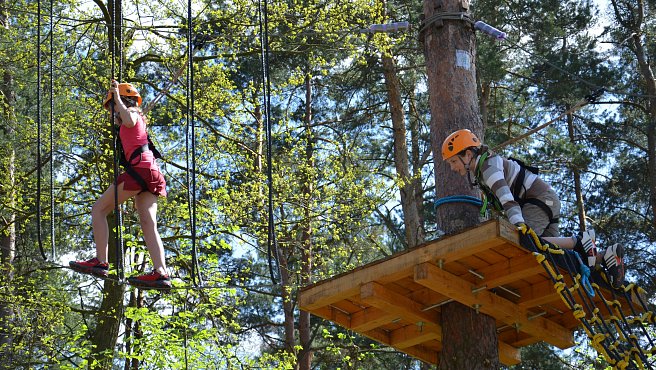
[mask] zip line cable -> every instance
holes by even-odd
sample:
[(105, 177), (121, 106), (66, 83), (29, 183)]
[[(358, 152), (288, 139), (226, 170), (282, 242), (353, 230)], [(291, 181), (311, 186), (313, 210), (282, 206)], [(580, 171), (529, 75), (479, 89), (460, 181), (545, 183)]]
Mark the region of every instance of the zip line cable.
[[(199, 268), (196, 235), (196, 151), (195, 142), (196, 138), (195, 134), (194, 115), (194, 81), (193, 58), (194, 50), (192, 36), (192, 1), (188, 0), (187, 19), (187, 40), (188, 44), (187, 77), (187, 123), (186, 138), (187, 180), (189, 211), (189, 216), (191, 229), (192, 255), (192, 261), (191, 276), (192, 284), (197, 285), (197, 281), (202, 285), (202, 279)], [(191, 164), (190, 161), (190, 150), (191, 152)]]
[[(278, 254), (278, 248), (276, 240), (273, 199), (272, 153), (272, 134), (270, 116), (270, 102), (271, 88), (269, 72), (269, 53), (270, 53), (268, 41), (268, 9), (267, 0), (258, 0), (259, 10), (259, 28), (260, 34), (261, 56), (263, 95), (263, 107), (266, 136), (267, 158), (268, 205), (268, 227), (267, 250), (269, 270), (271, 279), (275, 286), (277, 283), (273, 267), (274, 259), (278, 266), (278, 271), (280, 270)], [(276, 254), (274, 258), (273, 253)]]
[(42, 93), (41, 88), (42, 70), (41, 59), (41, 0), (37, 1), (37, 61), (37, 194), (36, 198), (37, 238), (39, 250), (43, 259), (48, 260), (44, 250), (41, 232), (42, 223), (41, 222), (41, 191), (42, 185), (41, 180), (42, 176), (41, 159), (41, 135), (42, 137), (41, 107), (42, 103), (41, 98)]

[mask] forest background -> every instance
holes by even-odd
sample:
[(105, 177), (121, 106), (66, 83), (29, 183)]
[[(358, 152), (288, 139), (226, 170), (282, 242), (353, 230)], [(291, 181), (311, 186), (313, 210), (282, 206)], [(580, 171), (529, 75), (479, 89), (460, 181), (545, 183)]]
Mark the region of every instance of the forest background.
[[(271, 103), (267, 128), (263, 95), (261, 2), (236, 0), (228, 2), (194, 0), (190, 13), (187, 1), (129, 0), (123, 1), (122, 60), (113, 66), (110, 46), (112, 3), (70, 0), (45, 2), (0, 0), (0, 61), (2, 104), (0, 123), (0, 216), (2, 269), (0, 287), (0, 368), (231, 369), (426, 369), (430, 366), (297, 309), (296, 292), (304, 286), (441, 236), (434, 214), (434, 157), (428, 141), (430, 117), (423, 49), (418, 37), (422, 2), (401, 0), (279, 1), (267, 4)], [(628, 279), (641, 285), (652, 299), (656, 293), (654, 257), (656, 189), (656, 87), (653, 73), (656, 0), (611, 0), (600, 5), (587, 1), (529, 0), (492, 1), (472, 1), (471, 16), (509, 33), (503, 42), (478, 33), (476, 62), (481, 116), (486, 128), (486, 140), (492, 147), (549, 120), (602, 87), (607, 91), (597, 102), (558, 120), (546, 129), (504, 148), (502, 154), (515, 156), (539, 167), (563, 199), (561, 229), (564, 234), (579, 232), (583, 224), (596, 229), (602, 245), (619, 242), (627, 246)], [(169, 184), (169, 198), (160, 201), (159, 223), (176, 289), (167, 294), (147, 292), (69, 272), (62, 264), (94, 255), (89, 212), (94, 201), (113, 180), (113, 146), (110, 119), (101, 106), (114, 70), (140, 90), (146, 104), (162, 96), (149, 112), (150, 133), (164, 156), (160, 164)], [(579, 335), (580, 347), (563, 352), (541, 344), (523, 349), (521, 369), (599, 369), (606, 365)], [(149, 268), (132, 203), (122, 207), (126, 275)], [(272, 196), (275, 242), (269, 236), (267, 129), (271, 129)], [(412, 28), (392, 33), (368, 33), (369, 25), (408, 21)], [(192, 18), (193, 84), (184, 69), (189, 51), (188, 13)], [(269, 245), (279, 258), (270, 267)], [(199, 269), (193, 269), (195, 248)]]

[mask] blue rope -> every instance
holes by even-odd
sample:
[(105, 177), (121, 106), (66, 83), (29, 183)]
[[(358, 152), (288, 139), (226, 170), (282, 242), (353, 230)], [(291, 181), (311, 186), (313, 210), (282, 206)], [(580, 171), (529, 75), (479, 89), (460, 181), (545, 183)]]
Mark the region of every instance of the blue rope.
[(578, 252), (569, 252), (575, 255), (579, 263), (580, 267), (580, 272), (582, 277), (581, 280), (581, 284), (587, 293), (590, 297), (594, 297), (595, 295), (594, 289), (593, 289), (589, 280), (591, 273), (590, 269), (582, 260)]
[(451, 203), (464, 203), (471, 204), (476, 206), (481, 207), (483, 204), (482, 200), (476, 197), (467, 195), (455, 195), (453, 196), (449, 196), (438, 199), (435, 202), (435, 207), (438, 207), (444, 204)]

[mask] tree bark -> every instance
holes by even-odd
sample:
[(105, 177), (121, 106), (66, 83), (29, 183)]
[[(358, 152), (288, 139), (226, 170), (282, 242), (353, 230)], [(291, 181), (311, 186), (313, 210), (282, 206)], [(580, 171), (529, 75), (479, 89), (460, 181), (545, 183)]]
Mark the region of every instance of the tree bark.
[[(478, 195), (478, 191), (471, 188), (467, 179), (451, 171), (441, 156), (441, 144), (448, 135), (459, 129), (470, 129), (483, 141), (483, 127), (479, 112), (475, 72), (475, 40), (472, 27), (468, 22), (457, 20), (444, 20), (442, 27), (434, 23), (425, 29), (423, 37), (430, 98), (429, 102), (431, 113), (431, 143), (435, 159), (436, 193), (438, 198), (453, 195)], [(445, 204), (437, 210), (438, 223), (444, 232), (449, 234), (480, 223), (477, 206), (458, 204)], [(461, 1), (451, 0), (441, 2), (442, 6), (436, 6), (434, 1), (424, 0), (424, 14), (427, 19), (439, 12), (462, 12)]]
[[(586, 231), (586, 215), (584, 201), (583, 196), (581, 176), (581, 170), (574, 164), (571, 169), (572, 171), (575, 189), (577, 212), (579, 220), (579, 231)], [(575, 140), (574, 129), (574, 117), (573, 112), (567, 115), (568, 132), (570, 141), (573, 145), (577, 142)], [(568, 111), (570, 107), (566, 107)]]
[[(425, 25), (422, 36), (427, 69), (431, 116), (431, 139), (435, 165), (435, 181), (437, 198), (453, 195), (479, 195), (470, 186), (467, 179), (451, 171), (441, 156), (441, 144), (449, 134), (459, 129), (470, 129), (483, 140), (483, 125), (480, 117), (476, 86), (475, 58), (476, 54), (474, 32), (470, 23), (462, 20), (439, 20)], [(442, 353), (439, 369), (499, 369), (496, 327), (494, 320), (456, 302), (451, 302), (442, 308)], [(446, 234), (451, 234), (464, 228), (478, 224), (480, 220), (477, 207), (458, 203), (442, 205), (437, 211), (438, 224)], [(424, 20), (436, 19), (432, 17), (443, 12), (468, 14), (468, 1), (456, 0), (445, 0), (439, 1), (423, 0)]]
[[(281, 294), (284, 318), (284, 343), (285, 349), (288, 353), (293, 354), (295, 353), (295, 327), (294, 306), (291, 292), (293, 288), (290, 277), (290, 267), (288, 263), (288, 253), (282, 249), (279, 259), (281, 282)], [(297, 363), (296, 369), (298, 369), (298, 361)]]
[(443, 306), (442, 311), (442, 329), (444, 333), (448, 333), (448, 338), (444, 336), (443, 347), (440, 358), (439, 369), (444, 370), (460, 369), (475, 370), (494, 370), (499, 369), (498, 357), (499, 359), (497, 336), (484, 335), (491, 327), (496, 329), (495, 319), (484, 314), (480, 314), (466, 306), (458, 303), (450, 303)]
[(648, 116), (645, 129), (647, 137), (647, 178), (650, 194), (649, 201), (652, 214), (652, 225), (656, 227), (656, 82), (652, 67), (650, 64), (649, 51), (647, 45), (643, 44), (642, 38), (644, 34), (643, 29), (645, 17), (644, 11), (646, 6), (644, 0), (639, 0), (634, 4), (630, 3), (632, 8), (626, 8), (627, 13), (623, 13), (620, 7), (624, 4), (615, 0), (611, 1), (613, 7), (617, 23), (623, 27), (627, 34), (631, 34), (627, 44), (634, 55), (638, 66), (638, 72), (642, 77), (646, 92), (649, 97), (647, 103)]
[(393, 132), (393, 150), (395, 167), (399, 183), (400, 195), (404, 222), (406, 242), (407, 247), (411, 248), (424, 242), (424, 231), (420, 216), (416, 199), (416, 182), (410, 172), (409, 163), (406, 131), (403, 105), (401, 100), (400, 83), (396, 71), (394, 59), (389, 53), (389, 51), (385, 51), (382, 57), (383, 71), (387, 90), (388, 102), (390, 107)]

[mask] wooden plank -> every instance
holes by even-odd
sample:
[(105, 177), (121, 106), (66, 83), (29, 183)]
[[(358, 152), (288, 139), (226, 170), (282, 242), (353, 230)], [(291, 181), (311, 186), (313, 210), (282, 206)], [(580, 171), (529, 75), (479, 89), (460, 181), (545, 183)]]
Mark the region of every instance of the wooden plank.
[(518, 292), (521, 297), (518, 303), (519, 306), (526, 309), (562, 300), (560, 296), (556, 291), (551, 280), (546, 278), (542, 282), (530, 285), (525, 288), (520, 289)]
[(441, 335), (441, 331), (432, 331), (427, 327), (411, 324), (390, 332), (390, 345), (395, 348), (403, 350), (409, 347), (415, 346), (431, 340), (442, 340)]
[(487, 285), (489, 289), (510, 283), (519, 280), (527, 278), (525, 277), (536, 275), (544, 272), (544, 268), (538, 263), (532, 254), (525, 254), (525, 255), (506, 260), (500, 263), (494, 264), (476, 271), (485, 278), (479, 282), (478, 286)]
[(385, 260), (366, 265), (351, 272), (303, 288), (299, 293), (299, 307), (303, 310), (311, 312), (318, 308), (358, 294), (360, 285), (375, 281), (383, 284), (400, 279), (405, 276), (411, 276), (415, 265), (424, 262), (443, 260), (444, 264), (509, 242), (518, 244), (518, 237), (516, 227), (494, 220), (460, 233), (431, 242), (397, 255)]
[(398, 318), (398, 316), (392, 313), (386, 312), (375, 307), (370, 307), (361, 311), (351, 314), (350, 323), (349, 328), (357, 332), (363, 332), (372, 330), (390, 323), (394, 320)]
[(499, 340), (499, 361), (506, 366), (510, 366), (518, 364), (521, 362), (521, 354), (519, 349), (515, 347), (503, 342), (504, 341)]
[(336, 323), (346, 328), (349, 328), (349, 324), (350, 316), (346, 313), (335, 308), (330, 306), (326, 306), (328, 307), (323, 307), (316, 310), (312, 313), (315, 315), (325, 319)]
[(491, 316), (500, 321), (517, 327), (522, 331), (564, 349), (574, 346), (573, 333), (565, 328), (541, 317), (529, 319), (526, 310), (510, 301), (484, 290), (472, 294), (473, 285), (429, 263), (422, 263), (415, 268), (415, 280), (419, 283), (448, 296), (465, 305), (476, 307), (482, 312)]
[(441, 328), (439, 327), (440, 317), (435, 311), (422, 311), (423, 306), (419, 303), (397, 293), (391, 291), (387, 289), (382, 285), (376, 282), (371, 282), (363, 285), (360, 290), (360, 298), (365, 302), (386, 312), (394, 314), (412, 324), (417, 324), (421, 323), (431, 331), (438, 332), (441, 338)]
[[(399, 351), (407, 354), (415, 358), (430, 364), (437, 364), (438, 360), (438, 351), (434, 350), (427, 349), (420, 345), (417, 346), (404, 348), (405, 349)], [(391, 343), (390, 333), (384, 331), (379, 329), (374, 330), (362, 333), (363, 335), (372, 339), (378, 342), (388, 346), (393, 347)]]

